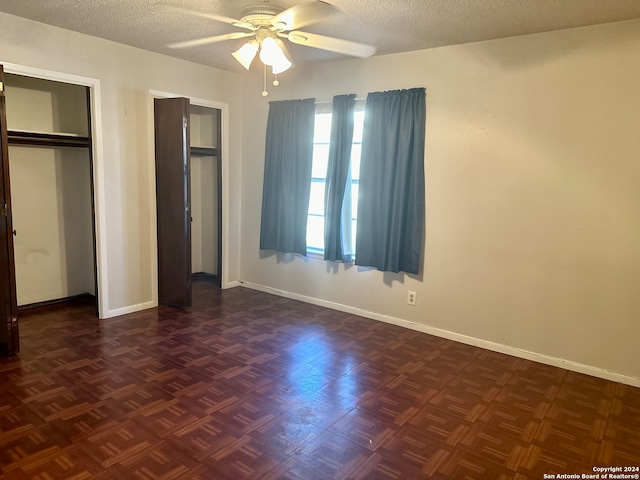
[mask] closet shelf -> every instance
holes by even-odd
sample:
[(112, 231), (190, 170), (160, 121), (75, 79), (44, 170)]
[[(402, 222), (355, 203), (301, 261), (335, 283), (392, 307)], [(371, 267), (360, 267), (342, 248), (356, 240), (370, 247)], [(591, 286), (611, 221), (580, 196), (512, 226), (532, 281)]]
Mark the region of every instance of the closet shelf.
[(197, 146), (190, 146), (191, 156), (206, 157), (213, 156), (213, 157), (217, 156), (217, 147)]
[(26, 131), (8, 130), (8, 145), (18, 145), (40, 147), (73, 147), (88, 148), (90, 145), (90, 138), (76, 134), (56, 133), (49, 133)]

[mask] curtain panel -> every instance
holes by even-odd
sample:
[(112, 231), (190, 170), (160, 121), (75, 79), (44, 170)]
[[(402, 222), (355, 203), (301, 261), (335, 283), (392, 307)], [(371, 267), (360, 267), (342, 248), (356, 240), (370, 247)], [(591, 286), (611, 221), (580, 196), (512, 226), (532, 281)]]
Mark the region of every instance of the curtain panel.
[(328, 163), (325, 187), (325, 212), (324, 259), (330, 261), (337, 261), (348, 262), (353, 260), (351, 217), (351, 209), (350, 196), (344, 197), (351, 179), (350, 174), (351, 154), (354, 128), (355, 94), (334, 96), (332, 104), (332, 120)]
[(266, 136), (265, 161), (260, 241), (260, 249), (286, 253), (297, 253), (303, 255), (307, 254), (306, 234), (311, 181), (315, 111), (315, 98), (301, 100), (293, 100), (270, 102)]
[(356, 236), (356, 265), (371, 266), (383, 271), (419, 274), (423, 238), (425, 209), (424, 154), (426, 111), (426, 95), (424, 87), (414, 89), (369, 93), (366, 101), (360, 170), (357, 231)]

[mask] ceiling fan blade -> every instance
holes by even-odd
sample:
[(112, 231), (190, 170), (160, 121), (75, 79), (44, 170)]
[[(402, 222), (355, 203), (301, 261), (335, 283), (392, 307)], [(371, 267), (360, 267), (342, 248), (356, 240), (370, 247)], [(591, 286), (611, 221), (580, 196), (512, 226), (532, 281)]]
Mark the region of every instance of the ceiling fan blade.
[(252, 30), (256, 29), (253, 25), (243, 22), (239, 20), (224, 16), (193, 10), (183, 8), (177, 6), (164, 4), (163, 6), (180, 12), (205, 18), (229, 24), (240, 28), (244, 28)]
[(233, 33), (208, 37), (192, 40), (174, 43), (167, 45), (170, 48), (175, 49), (179, 49), (192, 47), (215, 43), (227, 40), (231, 40), (236, 39), (253, 36), (255, 32), (235, 32)]
[(323, 1), (313, 1), (296, 5), (284, 11), (277, 15), (271, 20), (271, 24), (281, 30), (294, 30), (320, 21), (341, 13), (337, 8)]
[(298, 31), (294, 31), (287, 34), (286, 36), (292, 43), (334, 52), (364, 58), (369, 57), (376, 53), (376, 46), (374, 46), (315, 34)]

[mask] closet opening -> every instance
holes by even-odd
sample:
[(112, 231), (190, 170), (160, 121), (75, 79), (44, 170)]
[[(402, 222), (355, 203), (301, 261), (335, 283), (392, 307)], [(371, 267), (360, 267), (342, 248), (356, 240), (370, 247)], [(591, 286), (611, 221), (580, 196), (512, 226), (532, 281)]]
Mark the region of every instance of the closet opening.
[(220, 111), (212, 108), (190, 105), (190, 114), (191, 161), (190, 170), (191, 198), (191, 228), (192, 276), (203, 280), (208, 279), (220, 287), (221, 283), (221, 243), (220, 239), (221, 225), (221, 212), (219, 195), (221, 182), (219, 174), (221, 167), (219, 163), (217, 135)]
[(182, 97), (172, 98), (154, 98), (154, 120), (158, 257), (158, 304), (187, 309), (192, 303), (192, 285), (194, 281), (222, 286), (222, 182), (221, 133), (222, 109), (192, 104), (190, 99)]
[(13, 224), (16, 290), (18, 312), (34, 308), (72, 300), (93, 302), (98, 316), (97, 268), (96, 263), (90, 99), (90, 87), (20, 75), (5, 73), (6, 112)]

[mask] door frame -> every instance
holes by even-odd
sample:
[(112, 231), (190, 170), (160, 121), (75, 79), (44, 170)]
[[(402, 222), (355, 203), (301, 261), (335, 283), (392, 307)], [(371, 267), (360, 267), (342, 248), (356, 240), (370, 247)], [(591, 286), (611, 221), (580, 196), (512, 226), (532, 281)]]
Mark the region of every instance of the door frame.
[(6, 62), (0, 61), (4, 66), (4, 73), (12, 74), (88, 87), (90, 104), (91, 146), (93, 177), (93, 191), (94, 213), (93, 223), (95, 235), (95, 245), (96, 291), (98, 298), (98, 318), (103, 319), (108, 313), (108, 293), (106, 219), (106, 210), (104, 161), (103, 150), (101, 91), (100, 80), (93, 78)]
[[(222, 248), (221, 269), (222, 267), (221, 289), (232, 288), (229, 279), (229, 191), (229, 104), (218, 101), (194, 97), (183, 93), (168, 92), (149, 89), (148, 94), (148, 115), (150, 128), (148, 129), (149, 159), (149, 192), (156, 192), (156, 185), (154, 133), (154, 98), (184, 97), (189, 99), (191, 105), (217, 109), (221, 111), (221, 144), (219, 148), (221, 152), (220, 156), (221, 166), (221, 194), (222, 230), (221, 234)], [(151, 231), (150, 235), (151, 241), (150, 251), (152, 270), (152, 282), (153, 302), (154, 306), (158, 306), (157, 238), (156, 197), (154, 193), (151, 197), (150, 207)]]

